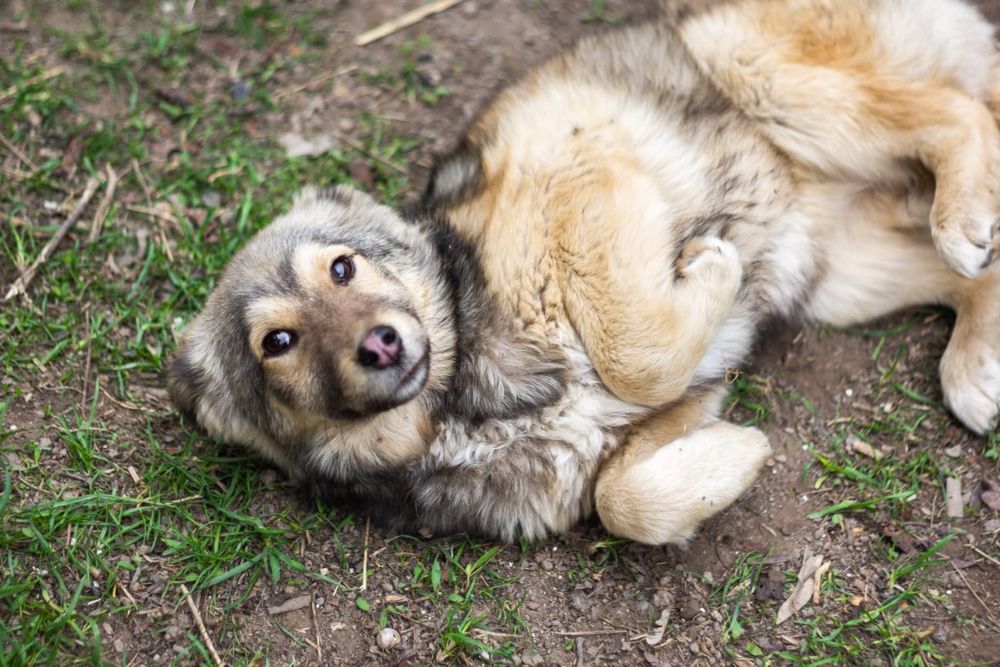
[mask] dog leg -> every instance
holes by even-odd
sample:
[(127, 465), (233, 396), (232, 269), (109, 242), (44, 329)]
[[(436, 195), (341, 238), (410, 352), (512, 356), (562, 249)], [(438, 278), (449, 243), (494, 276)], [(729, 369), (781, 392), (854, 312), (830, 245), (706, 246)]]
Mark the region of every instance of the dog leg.
[(763, 132), (802, 168), (830, 176), (881, 183), (897, 182), (909, 173), (904, 160), (919, 160), (934, 172), (938, 186), (930, 221), (936, 248), (950, 268), (967, 278), (979, 275), (996, 256), (1000, 198), (1000, 132), (985, 104), (992, 71), (998, 60), (991, 27), (968, 5), (950, 0), (862, 2), (858, 0), (788, 0), (784, 2), (738, 2), (695, 16), (681, 27), (681, 36), (703, 72), (741, 109), (758, 121)]
[(731, 504), (751, 485), (771, 450), (766, 436), (758, 430), (714, 420), (723, 393), (718, 391), (701, 397), (689, 399), (653, 417), (633, 432), (621, 451), (600, 469), (595, 490), (596, 507), (603, 524), (612, 534), (647, 544), (684, 543), (702, 522)]
[(970, 430), (982, 434), (995, 427), (1000, 399), (1000, 267), (993, 266), (977, 279), (966, 279), (950, 271), (935, 251), (925, 225), (930, 199), (913, 191), (902, 197), (889, 192), (869, 193), (859, 197), (839, 197), (828, 192), (819, 200), (830, 220), (822, 225), (817, 247), (823, 248), (825, 271), (817, 283), (804, 310), (812, 318), (839, 326), (866, 321), (909, 306), (936, 302), (956, 309), (957, 322), (939, 368), (945, 403)]
[(683, 248), (674, 279), (663, 275), (674, 272), (665, 260), (638, 266), (624, 258), (612, 267), (592, 267), (585, 271), (577, 270), (567, 282), (566, 299), (567, 310), (602, 380), (618, 398), (641, 405), (660, 406), (678, 399), (685, 393), (706, 350), (731, 310), (741, 282), (742, 267), (734, 245), (717, 238), (701, 237), (693, 240)]
[(945, 402), (954, 414), (971, 430), (983, 435), (996, 427), (1000, 410), (1000, 271), (992, 268), (982, 276), (961, 286), (954, 296), (957, 313), (956, 325), (940, 365), (940, 373)]

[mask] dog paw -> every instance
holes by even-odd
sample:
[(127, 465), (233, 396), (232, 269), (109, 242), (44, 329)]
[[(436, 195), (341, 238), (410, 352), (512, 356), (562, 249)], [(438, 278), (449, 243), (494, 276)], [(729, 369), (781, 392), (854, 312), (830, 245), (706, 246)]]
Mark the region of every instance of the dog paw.
[(995, 260), (1000, 242), (1000, 142), (987, 142), (982, 154), (969, 160), (964, 167), (946, 176), (941, 174), (931, 213), (931, 226), (933, 238), (939, 254), (948, 266), (957, 273), (967, 278), (976, 278)]
[(975, 202), (969, 202), (970, 206), (949, 206), (947, 213), (940, 212), (936, 203), (932, 215), (932, 226), (933, 238), (940, 256), (950, 268), (960, 275), (970, 279), (977, 277), (995, 260), (997, 252), (997, 237), (1000, 230), (1000, 212), (994, 211), (981, 205), (975, 207)]
[(1000, 410), (1000, 357), (986, 345), (978, 349), (947, 349), (941, 361), (940, 371), (945, 404), (966, 427), (982, 436), (996, 427)]
[(742, 274), (742, 266), (737, 250), (732, 243), (716, 237), (700, 237), (692, 240), (683, 249), (677, 265), (678, 274), (686, 282), (693, 282), (712, 288), (719, 298), (734, 298), (741, 282)]

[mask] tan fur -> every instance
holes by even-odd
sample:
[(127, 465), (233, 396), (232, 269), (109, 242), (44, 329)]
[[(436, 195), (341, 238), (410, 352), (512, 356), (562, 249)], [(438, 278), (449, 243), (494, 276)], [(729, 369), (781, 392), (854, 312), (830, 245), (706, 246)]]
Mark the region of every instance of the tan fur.
[[(280, 300), (263, 288), (246, 311), (251, 346), (267, 383), (268, 428), (254, 426), (252, 417), (204, 399), (192, 407), (209, 432), (251, 445), (292, 471), (375, 493), (392, 508), (400, 499), (380, 475), (396, 475), (420, 520), (447, 529), (472, 527), (506, 539), (564, 529), (594, 507), (612, 533), (647, 543), (684, 542), (699, 523), (738, 498), (751, 484), (770, 449), (762, 433), (718, 420), (725, 371), (744, 363), (760, 327), (770, 319), (800, 315), (837, 325), (855, 323), (915, 304), (936, 303), (956, 309), (957, 325), (940, 365), (945, 402), (962, 422), (979, 434), (995, 429), (1000, 398), (1000, 271), (995, 263), (1000, 210), (1000, 64), (991, 29), (972, 8), (956, 0), (737, 0), (685, 4), (682, 22), (640, 26), (594, 39), (540, 67), (496, 98), (431, 184), (429, 204), (447, 234), (426, 221), (412, 225), (360, 194), (340, 189), (327, 200), (310, 190), (244, 257), (183, 348), (175, 386), (209, 387), (226, 399), (226, 369), (210, 336), (239, 322), (225, 300), (260, 269), (280, 275), (274, 257), (309, 235), (311, 220), (329, 233), (393, 240), (379, 262), (347, 245), (304, 240), (294, 247), (291, 263), (298, 287)], [(428, 387), (412, 400), (348, 419), (321, 402), (334, 384), (349, 403), (377, 381), (355, 363), (359, 336), (384, 321), (431, 349)], [(297, 327), (319, 342), (297, 356), (264, 358), (258, 349), (263, 334), (278, 327)], [(340, 253), (356, 254), (358, 275), (348, 291), (330, 283), (330, 261)], [(316, 369), (333, 358), (339, 372), (325, 375)]]
[[(938, 71), (926, 77), (894, 66), (869, 3), (862, 0), (769, 0), (730, 3), (692, 18), (680, 32), (702, 70), (792, 162), (791, 169), (828, 273), (816, 286), (809, 309), (815, 317), (840, 324), (867, 319), (910, 305), (932, 302), (959, 305), (959, 326), (941, 367), (946, 394), (954, 398), (973, 386), (977, 359), (997, 358), (1000, 345), (982, 347), (987, 328), (1000, 322), (996, 308), (969, 304), (997, 301), (995, 270), (974, 283), (955, 274), (978, 277), (989, 258), (991, 227), (1000, 212), (1000, 134), (978, 91), (962, 87), (962, 72)], [(464, 203), (450, 218), (481, 247), (498, 283), (518, 272), (504, 262), (528, 258), (560, 286), (566, 320), (578, 334), (603, 382), (621, 399), (655, 408), (685, 396), (699, 361), (731, 310), (740, 273), (738, 263), (706, 263), (703, 281), (679, 264), (680, 281), (662, 253), (663, 219), (673, 215), (656, 174), (637, 153), (635, 131), (622, 117), (626, 104), (615, 99), (616, 92), (563, 83), (564, 61), (557, 61), (499, 99), (471, 135), (483, 137), (483, 167), (487, 186), (477, 200)], [(715, 509), (677, 503), (698, 493), (684, 478), (680, 441), (701, 449), (733, 496), (718, 505), (727, 504), (748, 485), (769, 448), (759, 431), (718, 424), (703, 427), (713, 412), (702, 397), (685, 400), (654, 417), (627, 441), (626, 453), (604, 467), (597, 488), (597, 508), (608, 530), (640, 541), (661, 542), (683, 537)], [(933, 208), (928, 210), (929, 190), (906, 191), (915, 173), (906, 159), (922, 161), (938, 178)], [(995, 419), (995, 389), (984, 389), (973, 415), (960, 411), (980, 431)], [(857, 196), (859, 181), (885, 184), (886, 189)], [(918, 237), (928, 218), (937, 249)], [(513, 289), (520, 304), (531, 289)], [(523, 318), (532, 308), (511, 309)]]

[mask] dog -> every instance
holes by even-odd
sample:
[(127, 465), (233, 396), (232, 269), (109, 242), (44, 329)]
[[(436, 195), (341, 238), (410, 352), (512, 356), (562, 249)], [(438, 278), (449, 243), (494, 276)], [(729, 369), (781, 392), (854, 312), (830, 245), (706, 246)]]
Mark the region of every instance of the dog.
[(839, 326), (864, 321), (919, 303), (954, 307), (958, 319), (939, 367), (946, 405), (969, 429), (981, 435), (995, 428), (1000, 397), (1000, 272), (994, 264), (1000, 216), (1000, 63), (991, 26), (960, 0), (726, 0), (669, 7), (660, 20), (587, 39), (498, 95), (432, 175), (421, 211), (405, 216), (348, 187), (304, 190), (289, 210), (234, 255), (202, 311), (185, 330), (168, 371), (173, 401), (214, 437), (249, 446), (329, 502), (355, 503), (394, 530), (466, 531), (506, 541), (564, 531), (595, 510), (610, 533), (644, 543), (684, 543), (699, 524), (747, 491), (771, 449), (761, 431), (720, 420), (727, 371), (744, 365), (759, 332), (775, 319), (800, 318)]

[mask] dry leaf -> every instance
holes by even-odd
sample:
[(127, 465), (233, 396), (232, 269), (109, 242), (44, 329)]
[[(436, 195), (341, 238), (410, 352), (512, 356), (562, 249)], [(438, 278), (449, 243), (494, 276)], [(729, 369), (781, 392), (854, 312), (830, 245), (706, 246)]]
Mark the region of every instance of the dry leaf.
[(293, 132), (289, 132), (281, 135), (278, 139), (279, 143), (285, 151), (287, 156), (291, 158), (307, 156), (316, 156), (330, 151), (335, 148), (335, 143), (333, 137), (322, 135), (308, 139), (299, 134)]
[(655, 630), (645, 636), (645, 642), (650, 646), (654, 646), (662, 641), (665, 630), (670, 618), (671, 612), (669, 608), (663, 610), (655, 623)]
[(277, 615), (304, 608), (310, 605), (311, 598), (310, 595), (301, 595), (276, 606), (268, 606), (267, 610), (270, 615)]
[(778, 625), (789, 619), (808, 603), (812, 596), (815, 584), (814, 575), (823, 563), (822, 555), (813, 556), (811, 550), (806, 548), (803, 555), (803, 561), (798, 576), (798, 581), (788, 597), (778, 610), (776, 621)]
[(854, 437), (849, 443), (850, 449), (869, 458), (880, 460), (885, 456), (882, 452), (876, 450), (868, 443)]

